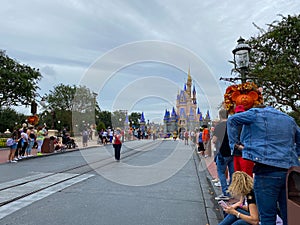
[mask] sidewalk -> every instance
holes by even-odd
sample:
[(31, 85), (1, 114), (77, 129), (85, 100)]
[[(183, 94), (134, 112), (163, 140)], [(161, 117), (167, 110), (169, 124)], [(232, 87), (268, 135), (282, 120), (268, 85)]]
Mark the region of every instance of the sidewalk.
[[(76, 151), (82, 149), (98, 146), (102, 146), (101, 144), (97, 144), (97, 139), (89, 140), (88, 143), (87, 147), (83, 147), (81, 137), (75, 137), (75, 142), (77, 145), (77, 147), (72, 149), (67, 149), (63, 152), (67, 152)], [(1, 148), (0, 151), (0, 164), (7, 163), (10, 150), (9, 148)], [(33, 148), (30, 154), (34, 156), (24, 158), (19, 160), (20, 161), (32, 158), (44, 156), (47, 156), (59, 153), (63, 153), (60, 151), (56, 151), (52, 153), (42, 153), (42, 155), (40, 156), (37, 155), (37, 149)]]

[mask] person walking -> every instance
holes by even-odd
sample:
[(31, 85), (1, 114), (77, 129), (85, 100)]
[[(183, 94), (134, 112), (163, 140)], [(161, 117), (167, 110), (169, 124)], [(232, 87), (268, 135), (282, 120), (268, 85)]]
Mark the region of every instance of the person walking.
[(229, 144), (226, 126), (228, 114), (226, 110), (222, 108), (219, 112), (219, 114), (220, 122), (216, 125), (212, 139), (212, 141), (215, 145), (217, 149), (217, 154), (215, 159), (217, 167), (217, 171), (220, 183), (221, 184), (222, 194), (216, 197), (215, 200), (229, 200), (230, 198), (229, 194), (227, 192), (228, 186), (226, 176), (225, 174), (226, 172), (227, 167), (228, 169), (230, 179), (229, 183), (230, 183), (232, 179), (232, 175), (234, 172), (233, 157), (231, 154), (231, 150)]
[(184, 133), (185, 146), (186, 145), (188, 145), (189, 134), (189, 130), (186, 130)]
[(228, 189), (230, 194), (237, 199), (241, 199), (239, 201), (231, 205), (227, 205), (227, 204), (223, 202), (218, 202), (221, 206), (226, 214), (225, 218), (218, 225), (245, 225), (249, 224), (258, 225), (259, 223), (259, 216), (254, 193), (253, 188), (253, 178), (246, 173), (242, 171), (235, 171), (232, 176), (232, 181)]
[(115, 135), (114, 133), (114, 141), (113, 146), (114, 150), (115, 160), (119, 161), (120, 159), (120, 155), (122, 144), (121, 139), (122, 137), (119, 131), (117, 131)]
[[(284, 113), (269, 106), (258, 106), (244, 112), (233, 115), (228, 119), (227, 128), (231, 150), (235, 148), (242, 151), (242, 158), (249, 160), (254, 161), (253, 173), (255, 174), (254, 179), (254, 190), (260, 218), (261, 225), (276, 224), (277, 211), (279, 206), (280, 214), (284, 225), (288, 225), (287, 216), (286, 180), (288, 169), (293, 166), (300, 166), (298, 158), (300, 155), (300, 129), (293, 118)], [(244, 126), (239, 141), (239, 126)], [(242, 144), (239, 143), (240, 139)]]

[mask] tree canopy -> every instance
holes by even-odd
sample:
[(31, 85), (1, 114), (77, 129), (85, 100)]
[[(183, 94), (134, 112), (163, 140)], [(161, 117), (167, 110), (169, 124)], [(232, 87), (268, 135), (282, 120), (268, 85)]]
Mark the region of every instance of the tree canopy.
[(252, 49), (250, 59), (251, 60), (249, 77), (252, 77), (256, 84), (263, 87), (264, 98), (266, 103), (270, 103), (275, 106), (280, 107), (284, 106), (294, 111), (294, 116), (300, 118), (300, 40), (300, 15), (292, 16), (287, 16), (287, 17), (280, 15), (282, 19), (281, 21), (275, 21), (268, 25), (268, 30), (266, 31), (258, 27), (260, 34), (256, 37), (252, 37), (248, 42)]
[(42, 77), (38, 69), (32, 68), (30, 66), (21, 64), (15, 60), (8, 57), (4, 51), (0, 50), (0, 109), (4, 106), (11, 106), (30, 105), (32, 101), (35, 97), (35, 94), (38, 88), (38, 82)]
[[(60, 129), (64, 127), (71, 129), (72, 122), (80, 130), (87, 126), (94, 124), (95, 118), (95, 112), (100, 111), (100, 109), (96, 100), (96, 96), (89, 88), (82, 86), (78, 87), (74, 85), (73, 86), (61, 84), (58, 85), (53, 88), (48, 95), (47, 93), (44, 98), (47, 103), (42, 107), (44, 107), (44, 111), (41, 116), (46, 115), (45, 119), (49, 123), (55, 125), (52, 127)], [(51, 112), (50, 117), (48, 112), (46, 111)]]

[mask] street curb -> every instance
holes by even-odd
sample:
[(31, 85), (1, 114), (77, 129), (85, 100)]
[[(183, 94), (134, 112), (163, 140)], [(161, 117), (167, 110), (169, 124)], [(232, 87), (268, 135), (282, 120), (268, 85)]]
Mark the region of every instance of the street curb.
[(212, 181), (212, 177), (208, 169), (204, 158), (201, 158), (199, 154), (195, 150), (195, 154), (196, 154), (199, 161), (199, 165), (198, 172), (198, 173), (200, 177), (202, 172), (206, 178), (206, 180), (205, 181), (200, 179), (200, 184), (203, 191), (203, 193), (205, 201), (205, 206), (207, 211), (207, 215), (209, 223), (209, 225), (216, 225), (220, 223), (223, 219), (223, 215), (221, 207), (220, 207), (215, 199), (215, 198), (221, 191), (217, 189), (214, 185)]
[[(80, 148), (68, 149), (64, 151), (58, 151), (51, 153), (42, 153), (42, 155), (36, 155), (29, 157), (23, 158), (18, 160), (18, 162), (21, 161), (19, 162), (32, 159), (47, 157), (59, 154), (72, 153), (70, 152), (80, 151), (86, 149), (98, 147), (102, 147), (104, 145), (94, 145), (92, 146), (82, 147)], [(3, 164), (5, 164), (5, 161), (4, 163), (0, 163), (0, 165)]]

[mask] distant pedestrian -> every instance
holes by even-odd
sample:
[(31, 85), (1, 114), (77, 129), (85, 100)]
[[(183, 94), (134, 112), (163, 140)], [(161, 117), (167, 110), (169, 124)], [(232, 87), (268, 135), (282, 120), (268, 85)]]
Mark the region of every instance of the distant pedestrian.
[(204, 156), (205, 149), (204, 146), (202, 137), (203, 133), (203, 129), (204, 128), (200, 127), (200, 130), (198, 134), (198, 149), (197, 149), (199, 154), (202, 156)]
[(208, 150), (209, 146), (210, 138), (210, 132), (207, 126), (208, 125), (203, 125), (202, 128), (203, 126), (203, 131), (202, 138), (205, 150)]
[(192, 144), (196, 144), (196, 136), (194, 131), (193, 129), (190, 133), (190, 139), (192, 143)]
[(87, 147), (87, 145), (89, 137), (89, 133), (87, 129), (84, 129), (82, 133), (82, 143), (83, 147)]
[(122, 137), (119, 131), (118, 130), (114, 136), (114, 141), (113, 145), (115, 156), (115, 160), (119, 161), (120, 159), (120, 155), (122, 144), (121, 139)]
[(175, 129), (173, 132), (173, 140), (176, 141), (177, 137), (177, 131)]
[(114, 133), (113, 129), (111, 129), (109, 128), (108, 130), (109, 142), (112, 143), (114, 135)]
[(102, 137), (103, 142), (102, 140), (103, 145), (106, 145), (108, 142), (108, 137), (107, 139), (108, 134), (107, 130), (103, 130)]
[[(238, 148), (242, 153), (242, 158), (256, 162), (253, 169), (254, 177), (254, 189), (261, 222), (262, 225), (276, 224), (277, 211), (279, 207), (281, 217), (284, 225), (288, 225), (287, 216), (286, 180), (288, 169), (293, 166), (300, 166), (298, 158), (300, 155), (300, 129), (293, 118), (282, 112), (271, 107), (258, 106), (241, 113), (235, 114), (228, 119), (228, 132), (231, 149)], [(239, 141), (239, 126), (244, 126)], [(240, 140), (242, 144), (238, 144)]]
[(185, 145), (188, 145), (189, 134), (189, 130), (186, 130), (184, 133), (184, 137)]

